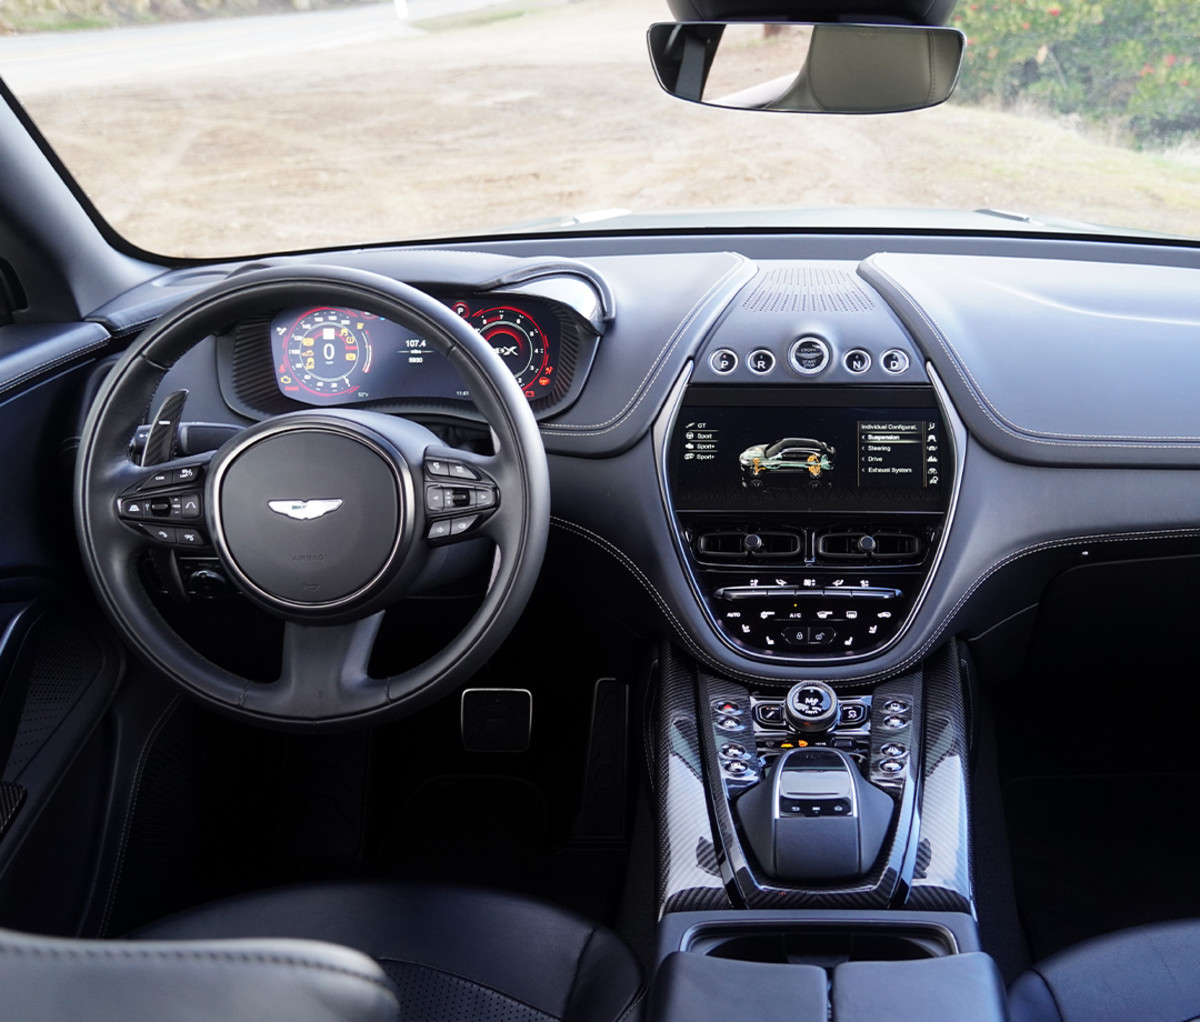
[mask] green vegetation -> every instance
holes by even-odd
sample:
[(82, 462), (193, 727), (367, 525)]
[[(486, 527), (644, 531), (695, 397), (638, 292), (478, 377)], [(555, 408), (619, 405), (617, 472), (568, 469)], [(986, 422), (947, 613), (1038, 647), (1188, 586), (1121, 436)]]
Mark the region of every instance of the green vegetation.
[(1113, 123), (1141, 146), (1170, 144), (1200, 135), (1200, 4), (1193, 0), (960, 0), (953, 23), (968, 36), (967, 58), (958, 90), (958, 98), (976, 102), (997, 102), (1006, 108), (1024, 101), (1058, 113), (1075, 114), (1091, 121)]

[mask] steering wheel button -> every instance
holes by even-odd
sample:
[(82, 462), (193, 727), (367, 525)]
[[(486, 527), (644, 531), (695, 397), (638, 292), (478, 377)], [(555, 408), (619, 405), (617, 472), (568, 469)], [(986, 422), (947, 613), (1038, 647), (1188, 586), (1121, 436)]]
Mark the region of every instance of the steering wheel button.
[(177, 484), (190, 482), (194, 481), (198, 478), (200, 470), (198, 466), (187, 466), (173, 470), (173, 482)]
[(462, 508), (472, 506), (472, 495), (471, 490), (463, 488), (457, 487), (455, 488), (449, 488), (446, 492), (448, 508)]
[(483, 488), (473, 490), (474, 498), (474, 502), (473, 506), (479, 508), (489, 508), (495, 505), (496, 498), (496, 494), (494, 490), (490, 488)]
[(432, 511), (440, 511), (445, 508), (446, 488), (439, 486), (430, 486), (426, 488), (426, 508)]
[(476, 480), (479, 478), (478, 474), (468, 466), (459, 462), (447, 462), (448, 474), (454, 478)]
[(182, 495), (181, 500), (182, 517), (185, 519), (191, 519), (200, 517), (201, 513), (201, 504), (199, 494), (190, 493)]
[(155, 473), (141, 483), (139, 488), (143, 490), (160, 488), (171, 485), (173, 481), (173, 473), (169, 470)]
[(119, 515), (126, 518), (130, 518), (139, 519), (144, 517), (147, 512), (147, 506), (145, 501), (139, 498), (127, 498), (119, 501), (118, 508)]
[(426, 538), (431, 540), (447, 538), (451, 535), (451, 522), (447, 521), (439, 521), (431, 524)]
[(177, 541), (177, 531), (174, 527), (155, 525), (145, 526), (146, 531), (150, 537), (159, 542), (174, 545)]
[(448, 476), (450, 472), (447, 461), (435, 459), (430, 459), (425, 461), (425, 469), (430, 475), (439, 476)]
[(205, 540), (202, 534), (198, 530), (185, 527), (181, 527), (176, 530), (176, 541), (179, 545), (188, 546), (201, 546), (205, 545)]
[(477, 520), (477, 516), (472, 515), (470, 516), (464, 516), (452, 519), (451, 524), (451, 535), (459, 535), (469, 530)]

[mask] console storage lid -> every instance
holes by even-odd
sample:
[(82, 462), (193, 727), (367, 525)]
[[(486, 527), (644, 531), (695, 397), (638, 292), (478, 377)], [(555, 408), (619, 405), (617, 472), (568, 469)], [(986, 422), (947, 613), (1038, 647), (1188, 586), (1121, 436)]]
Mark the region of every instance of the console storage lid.
[(751, 1018), (759, 1022), (994, 1022), (1006, 1022), (1006, 1002), (1001, 978), (993, 960), (979, 950), (976, 922), (967, 914), (892, 910), (873, 912), (825, 910), (793, 911), (733, 911), (668, 913), (659, 926), (660, 967), (654, 981), (649, 1022), (728, 1022), (732, 1018)]

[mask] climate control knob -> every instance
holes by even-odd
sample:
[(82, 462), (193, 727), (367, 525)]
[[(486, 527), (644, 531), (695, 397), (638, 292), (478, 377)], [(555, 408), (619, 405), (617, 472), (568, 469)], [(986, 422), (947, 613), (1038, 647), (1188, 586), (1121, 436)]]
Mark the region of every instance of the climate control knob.
[(789, 726), (795, 731), (809, 733), (828, 731), (837, 723), (839, 712), (839, 700), (833, 689), (825, 683), (816, 681), (805, 681), (797, 684), (789, 691), (784, 702), (785, 713)]

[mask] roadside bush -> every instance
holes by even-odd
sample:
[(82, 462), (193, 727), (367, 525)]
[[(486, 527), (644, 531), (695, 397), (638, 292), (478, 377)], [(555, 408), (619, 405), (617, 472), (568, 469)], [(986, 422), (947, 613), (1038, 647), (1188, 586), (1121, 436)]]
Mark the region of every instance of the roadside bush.
[(1094, 120), (1117, 121), (1139, 145), (1172, 143), (1200, 133), (1200, 4), (1193, 0), (960, 0), (952, 23), (968, 36), (967, 57), (957, 95), (972, 102), (996, 101), (1007, 106), (1024, 100), (1057, 112), (1075, 114)]

